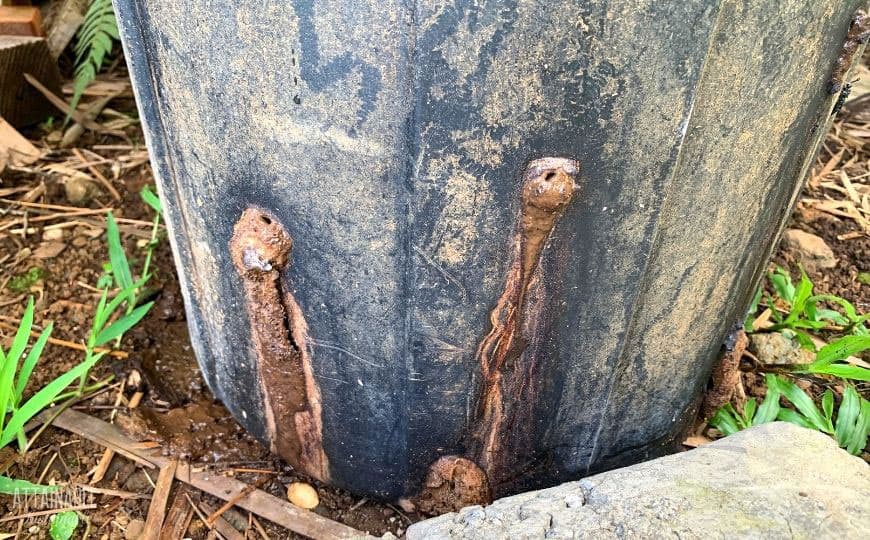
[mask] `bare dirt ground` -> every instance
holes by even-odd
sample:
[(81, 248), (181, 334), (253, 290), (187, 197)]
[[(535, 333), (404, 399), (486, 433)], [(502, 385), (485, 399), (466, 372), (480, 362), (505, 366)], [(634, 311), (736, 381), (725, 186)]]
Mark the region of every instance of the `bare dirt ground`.
[[(0, 182), (0, 341), (7, 347), (30, 294), (36, 299), (36, 325), (56, 322), (53, 337), (69, 343), (48, 345), (29, 388), (29, 393), (81, 361), (82, 352), (71, 347), (85, 339), (99, 293), (95, 286), (108, 259), (105, 235), (105, 212), (110, 208), (119, 220), (125, 247), (135, 268), (139, 266), (150, 231), (151, 210), (139, 198), (140, 188), (154, 183), (128, 82), (121, 67), (92, 86), (84, 101), (97, 100), (108, 94), (118, 94), (97, 119), (105, 128), (123, 131), (123, 136), (88, 131), (70, 146), (61, 148), (61, 122), (47, 123), (24, 133), (42, 152), (41, 158), (31, 165), (7, 168)], [(378, 536), (388, 531), (400, 536), (410, 523), (421, 518), (396, 506), (362, 499), (301, 477), (243, 432), (220, 404), (215, 402), (201, 379), (189, 343), (183, 305), (165, 232), (155, 254), (156, 274), (149, 287), (156, 304), (145, 320), (125, 337), (122, 348), (127, 357), (108, 357), (92, 372), (92, 383), (113, 377), (106, 389), (74, 405), (75, 409), (114, 423), (139, 440), (156, 440), (168, 451), (192, 461), (196, 467), (241, 479), (284, 499), (288, 483), (299, 480), (313, 484), (321, 500), (315, 512)], [(838, 258), (835, 268), (809, 272), (818, 291), (841, 295), (863, 311), (870, 309), (870, 236), (870, 151), (870, 101), (861, 97), (848, 103), (828, 137), (789, 226), (819, 235)], [(0, 450), (0, 472), (31, 481), (92, 485), (100, 492), (88, 494), (82, 514), (87, 516), (89, 536), (96, 538), (132, 538), (142, 529), (150, 500), (138, 496), (151, 494), (157, 475), (118, 455), (103, 472), (104, 447), (60, 429), (49, 428), (38, 437), (31, 451), (22, 457), (10, 448)], [(0, 498), (0, 515), (13, 518), (0, 524), (0, 531), (15, 531), (20, 538), (46, 538), (45, 517), (16, 518), (24, 513), (12, 499)], [(288, 531), (234, 508), (222, 515), (245, 538), (287, 538)], [(186, 495), (201, 511), (222, 506), (222, 501), (176, 483), (169, 502)], [(216, 537), (202, 519), (194, 514), (187, 534), (194, 539)], [(779, 249), (774, 262), (795, 269), (799, 258), (793, 251)], [(748, 394), (764, 394), (751, 370), (743, 378)]]

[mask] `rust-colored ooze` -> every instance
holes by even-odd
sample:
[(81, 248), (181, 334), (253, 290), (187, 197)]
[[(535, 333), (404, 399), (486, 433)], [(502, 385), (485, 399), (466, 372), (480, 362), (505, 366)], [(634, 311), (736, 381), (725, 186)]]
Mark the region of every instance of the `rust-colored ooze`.
[(575, 178), (579, 171), (579, 163), (571, 159), (550, 157), (533, 161), (526, 169), (522, 185), (520, 210), (513, 242), (513, 260), (506, 279), (505, 288), (490, 316), (492, 328), (479, 344), (476, 354), (483, 380), (477, 416), (473, 425), (472, 448), (476, 462), (485, 470), (491, 483), (495, 484), (510, 472), (506, 470), (510, 457), (505, 449), (509, 439), (513, 439), (513, 446), (523, 445), (522, 437), (529, 435), (529, 411), (533, 401), (528, 398), (535, 391), (530, 386), (535, 360), (532, 355), (525, 354), (528, 346), (536, 337), (545, 306), (539, 286), (544, 278), (540, 264), (541, 253), (549, 240), (556, 224), (578, 189)]
[(300, 307), (286, 286), (282, 274), (288, 264), (293, 242), (285, 227), (271, 214), (259, 208), (247, 208), (235, 224), (229, 246), (233, 262), (244, 284), (246, 303), (264, 400), (267, 429), (272, 449), (295, 467), (320, 480), (329, 480), (328, 461), (322, 446), (321, 398), (314, 376), (307, 344), (308, 328)]
[(844, 79), (849, 69), (855, 61), (855, 56), (859, 49), (861, 44), (866, 43), (870, 37), (870, 19), (864, 11), (859, 9), (855, 13), (851, 21), (846, 39), (836, 60), (832, 74), (828, 84), (828, 92), (832, 95), (839, 93), (844, 87), (846, 83)]

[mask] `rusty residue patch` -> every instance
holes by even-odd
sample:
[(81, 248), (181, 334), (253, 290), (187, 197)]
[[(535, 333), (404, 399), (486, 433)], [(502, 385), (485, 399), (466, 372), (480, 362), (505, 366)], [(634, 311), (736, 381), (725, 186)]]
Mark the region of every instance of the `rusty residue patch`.
[(314, 377), (307, 345), (307, 327), (301, 309), (283, 282), (282, 273), (288, 263), (293, 242), (289, 234), (275, 216), (259, 208), (247, 208), (236, 223), (229, 247), (236, 268), (243, 280), (246, 296), (246, 307), (250, 319), (253, 342), (256, 353), (265, 406), (265, 413), (272, 449), (295, 467), (318, 479), (327, 480), (329, 476), (327, 459), (322, 446), (321, 401), (319, 390)]
[(528, 384), (532, 371), (534, 358), (523, 359), (527, 346), (535, 336), (537, 323), (541, 317), (544, 303), (529, 300), (541, 291), (536, 286), (540, 280), (540, 257), (558, 219), (572, 199), (577, 186), (574, 179), (579, 170), (579, 164), (573, 160), (562, 158), (544, 158), (532, 162), (526, 169), (521, 195), (521, 206), (514, 241), (514, 255), (503, 292), (490, 316), (492, 328), (478, 346), (476, 357), (479, 362), (483, 381), (483, 386), (475, 426), (473, 449), (477, 462), (487, 473), (491, 482), (500, 476), (495, 470), (501, 465), (499, 458), (509, 435), (515, 437), (529, 426), (515, 426), (518, 410), (530, 407), (529, 393), (534, 391)]
[(458, 510), (463, 507), (478, 504), (484, 504), (491, 501), (491, 493), (486, 474), (475, 463), (468, 459), (456, 456), (444, 456), (435, 461), (430, 467), (419, 497), (415, 502), (418, 508), (423, 514), (438, 515)]
[(861, 10), (857, 10), (851, 21), (849, 30), (844, 44), (835, 62), (834, 69), (827, 90), (830, 95), (838, 94), (844, 87), (844, 79), (850, 67), (854, 63), (855, 56), (861, 45), (867, 42), (870, 37), (870, 18)]

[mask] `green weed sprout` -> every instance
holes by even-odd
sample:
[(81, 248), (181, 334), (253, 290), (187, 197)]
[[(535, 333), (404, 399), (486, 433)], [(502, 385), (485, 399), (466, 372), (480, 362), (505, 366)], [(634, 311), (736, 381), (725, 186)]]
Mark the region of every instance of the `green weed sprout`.
[[(777, 420), (784, 421), (807, 428), (821, 431), (833, 437), (842, 448), (854, 455), (860, 454), (867, 445), (867, 440), (870, 433), (870, 402), (860, 396), (853, 386), (847, 386), (835, 420), (834, 415), (834, 396), (832, 390), (826, 390), (822, 397), (822, 410), (818, 409), (810, 396), (792, 382), (768, 373), (766, 377), (767, 393), (761, 406), (757, 407), (754, 399), (748, 400), (742, 412), (738, 412), (731, 404), (727, 404), (718, 410), (710, 420), (710, 424), (727, 436), (752, 426)], [(794, 406), (794, 410), (780, 407), (779, 402), (781, 396)]]

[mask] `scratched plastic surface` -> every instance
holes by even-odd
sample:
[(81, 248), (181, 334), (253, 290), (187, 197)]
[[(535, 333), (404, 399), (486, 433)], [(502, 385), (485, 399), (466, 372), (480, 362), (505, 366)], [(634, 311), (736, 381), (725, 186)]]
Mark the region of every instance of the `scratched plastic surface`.
[[(652, 0), (380, 1), (356, 0), (210, 3), (116, 0), (121, 30), (175, 251), (197, 355), (210, 386), (244, 426), (301, 468), (354, 492), (387, 498), (417, 494), (432, 464), (446, 455), (466, 458), (485, 471), (494, 495), (556, 482), (668, 452), (686, 431), (720, 345), (741, 314), (810, 163), (837, 96), (827, 91), (853, 13), (863, 2), (695, 0), (657, 2)], [(523, 293), (505, 295), (524, 229), (522, 190), (530, 162), (547, 157), (579, 162), (576, 190), (548, 231)], [(236, 268), (230, 246), (234, 228), (249, 207), (275, 219), (294, 245), (285, 266), (275, 266), (251, 245)], [(501, 298), (521, 298), (522, 314), (495, 377), (481, 361), (481, 348), (499, 350), (487, 338), (506, 316)], [(268, 376), (286, 362), (297, 375)], [(250, 268), (266, 281), (245, 282)]]

